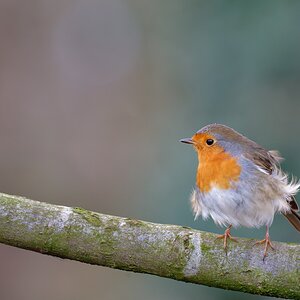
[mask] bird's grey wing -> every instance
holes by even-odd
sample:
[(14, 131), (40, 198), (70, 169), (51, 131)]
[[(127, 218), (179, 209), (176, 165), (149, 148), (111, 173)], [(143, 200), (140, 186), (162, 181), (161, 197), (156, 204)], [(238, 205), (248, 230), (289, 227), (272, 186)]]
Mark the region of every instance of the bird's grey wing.
[[(276, 167), (278, 167), (282, 159), (278, 152), (276, 151), (268, 151), (262, 148), (257, 148), (255, 152), (252, 153), (248, 153), (248, 159), (250, 159), (264, 172), (271, 175)], [(284, 215), (293, 226), (299, 231), (300, 231), (300, 216), (297, 212), (299, 209), (298, 205), (294, 196), (292, 195), (285, 201), (287, 201), (291, 209), (289, 212), (284, 213)]]
[(250, 160), (259, 168), (266, 173), (270, 175), (271, 175), (276, 167), (279, 166), (280, 162), (282, 159), (280, 155), (277, 151), (272, 150), (268, 151), (257, 145), (257, 147), (252, 148), (250, 152), (246, 152), (245, 157)]

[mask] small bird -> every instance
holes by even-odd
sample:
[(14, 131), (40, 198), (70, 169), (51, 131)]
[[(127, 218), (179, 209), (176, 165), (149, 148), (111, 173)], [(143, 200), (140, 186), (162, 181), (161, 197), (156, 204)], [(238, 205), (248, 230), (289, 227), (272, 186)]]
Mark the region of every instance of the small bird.
[(196, 219), (200, 214), (204, 220), (210, 216), (216, 224), (227, 227), (224, 234), (217, 237), (224, 240), (224, 249), (227, 250), (227, 239), (237, 241), (230, 233), (232, 226), (258, 227), (266, 226), (266, 233), (265, 238), (255, 244), (264, 244), (264, 260), (267, 255), (268, 247), (274, 248), (269, 237), (269, 230), (276, 212), (281, 212), (300, 233), (300, 217), (297, 213), (298, 206), (294, 197), (300, 187), (300, 183), (294, 180), (288, 181), (288, 177), (280, 168), (280, 163), (282, 159), (277, 151), (269, 151), (231, 128), (220, 124), (209, 124), (198, 131), (190, 138), (180, 139), (182, 143), (192, 144), (198, 155), (198, 165), (196, 177), (196, 185), (191, 195), (192, 209)]

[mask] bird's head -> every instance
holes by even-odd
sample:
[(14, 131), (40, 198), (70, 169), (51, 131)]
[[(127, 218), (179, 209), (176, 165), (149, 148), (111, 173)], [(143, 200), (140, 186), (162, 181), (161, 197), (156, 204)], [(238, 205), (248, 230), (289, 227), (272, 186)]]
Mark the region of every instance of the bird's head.
[(234, 156), (240, 154), (242, 150), (246, 147), (250, 147), (252, 142), (231, 128), (224, 125), (218, 124), (210, 124), (197, 131), (191, 138), (185, 138), (180, 140), (181, 142), (193, 145), (198, 154), (199, 158), (213, 155), (218, 154), (222, 152), (227, 152)]

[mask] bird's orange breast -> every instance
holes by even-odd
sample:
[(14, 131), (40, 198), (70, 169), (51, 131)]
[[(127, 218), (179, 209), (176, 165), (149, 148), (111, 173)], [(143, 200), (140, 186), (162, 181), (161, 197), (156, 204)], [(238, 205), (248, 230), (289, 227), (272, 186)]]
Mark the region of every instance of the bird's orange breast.
[(199, 162), (196, 179), (196, 183), (201, 192), (209, 192), (214, 186), (220, 189), (228, 189), (234, 187), (234, 183), (238, 181), (241, 171), (241, 167), (238, 163), (237, 160), (228, 153), (225, 152), (216, 145), (214, 151), (212, 148), (205, 151), (199, 151), (198, 154)]

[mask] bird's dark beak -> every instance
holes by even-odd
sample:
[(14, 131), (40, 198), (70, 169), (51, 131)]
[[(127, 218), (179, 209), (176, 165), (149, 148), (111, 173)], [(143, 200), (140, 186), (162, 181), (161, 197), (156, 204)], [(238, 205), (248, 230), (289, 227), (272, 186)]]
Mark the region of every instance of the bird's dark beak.
[(193, 142), (192, 138), (183, 138), (185, 139), (181, 139), (180, 142), (190, 144), (194, 144), (194, 140)]

